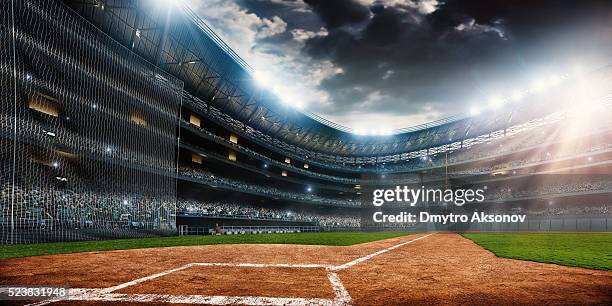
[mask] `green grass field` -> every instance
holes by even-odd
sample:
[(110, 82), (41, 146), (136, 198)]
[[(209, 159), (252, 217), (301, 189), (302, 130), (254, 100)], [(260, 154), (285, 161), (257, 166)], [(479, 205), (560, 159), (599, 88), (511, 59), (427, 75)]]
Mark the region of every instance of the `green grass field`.
[(471, 240), (500, 257), (571, 266), (603, 270), (612, 270), (612, 234), (608, 233), (466, 233), (462, 235)]
[(95, 251), (119, 250), (162, 247), (222, 244), (291, 244), (344, 246), (368, 242), (402, 236), (410, 234), (405, 232), (314, 232), (310, 233), (278, 234), (240, 235), (205, 236), (184, 236), (132, 239), (127, 239), (92, 241), (14, 245), (0, 245), (0, 259), (4, 259), (20, 257)]

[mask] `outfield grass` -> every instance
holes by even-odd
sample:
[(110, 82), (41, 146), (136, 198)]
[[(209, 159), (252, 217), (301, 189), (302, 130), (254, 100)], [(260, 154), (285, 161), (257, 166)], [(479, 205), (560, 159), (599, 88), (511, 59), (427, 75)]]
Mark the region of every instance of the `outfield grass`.
[(52, 243), (13, 245), (0, 245), (0, 259), (4, 259), (31, 256), (98, 251), (119, 250), (162, 247), (225, 244), (287, 244), (320, 245), (345, 246), (401, 236), (411, 234), (406, 232), (311, 232), (307, 233), (277, 234), (237, 235), (205, 236), (182, 236), (130, 239)]
[(500, 257), (563, 265), (603, 270), (612, 270), (612, 234), (608, 233), (466, 233), (462, 235), (471, 240)]

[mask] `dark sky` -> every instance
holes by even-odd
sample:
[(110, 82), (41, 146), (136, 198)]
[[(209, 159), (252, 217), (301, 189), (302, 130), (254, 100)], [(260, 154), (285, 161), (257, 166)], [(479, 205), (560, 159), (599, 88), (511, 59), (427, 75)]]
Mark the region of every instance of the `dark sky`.
[(589, 70), (612, 64), (612, 1), (514, 0), (499, 1), (433, 0), (303, 0), (287, 1), (221, 0), (193, 1), (190, 6), (233, 48), (253, 66), (262, 82), (290, 105), (303, 105), (304, 110), (317, 113), (333, 121), (358, 129), (388, 129), (405, 127), (465, 112), (475, 105), (485, 105), (492, 99), (505, 99), (518, 90), (527, 90), (537, 81), (556, 75), (572, 74), (576, 69)]

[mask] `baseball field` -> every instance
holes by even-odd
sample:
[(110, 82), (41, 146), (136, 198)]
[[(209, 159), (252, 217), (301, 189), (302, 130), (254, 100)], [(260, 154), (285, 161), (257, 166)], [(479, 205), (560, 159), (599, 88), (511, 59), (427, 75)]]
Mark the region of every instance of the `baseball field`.
[(462, 235), (451, 233), (402, 233), (390, 232), (368, 233), (350, 232), (346, 233), (311, 233), (221, 236), (192, 236), (8, 246), (1, 246), (0, 286), (37, 285), (69, 287), (69, 301), (12, 301), (16, 304), (94, 305), (112, 302), (143, 305), (176, 304), (359, 305), (444, 304), (612, 304), (612, 235), (604, 233), (467, 233)]

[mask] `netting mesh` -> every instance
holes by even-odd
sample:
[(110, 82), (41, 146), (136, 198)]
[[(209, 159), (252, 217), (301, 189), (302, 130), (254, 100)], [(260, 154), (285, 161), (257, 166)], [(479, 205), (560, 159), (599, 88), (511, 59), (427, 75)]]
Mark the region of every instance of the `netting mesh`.
[(1, 169), (1, 243), (13, 243), (131, 237), (172, 233), (175, 229), (177, 122), (183, 83), (163, 73), (110, 38), (57, 1), (35, 0), (8, 0), (0, 2), (1, 25), (0, 54), (1, 86), (0, 91), (1, 141), (0, 145)]

